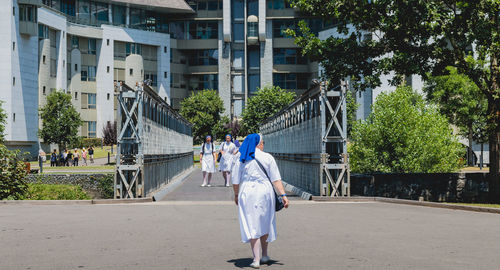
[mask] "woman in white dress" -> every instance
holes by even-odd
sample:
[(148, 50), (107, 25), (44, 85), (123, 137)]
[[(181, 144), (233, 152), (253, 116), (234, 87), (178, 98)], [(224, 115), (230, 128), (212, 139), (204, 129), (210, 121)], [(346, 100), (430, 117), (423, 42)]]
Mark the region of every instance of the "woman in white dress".
[(225, 186), (229, 187), (230, 186), (230, 182), (231, 174), (230, 176), (231, 169), (233, 162), (233, 155), (236, 149), (235, 145), (232, 141), (232, 136), (228, 134), (228, 135), (225, 136), (225, 142), (222, 142), (220, 146), (219, 150), (221, 154), (221, 158), (219, 164), (219, 169), (222, 173), (223, 177), (225, 181)]
[(215, 153), (213, 144), (211, 141), (212, 137), (209, 135), (205, 137), (205, 141), (202, 145), (200, 153), (200, 162), (202, 166), (203, 180), (203, 184), (200, 186), (204, 187), (206, 186), (211, 187), (210, 183), (212, 175), (215, 171)]
[[(254, 268), (260, 268), (260, 263), (268, 263), (270, 259), (268, 255), (268, 243), (274, 241), (276, 237), (275, 206), (275, 197), (273, 187), (277, 190), (278, 194), (283, 197), (285, 208), (288, 208), (289, 202), (286, 196), (278, 168), (274, 159), (270, 154), (263, 152), (264, 143), (259, 134), (250, 134), (244, 141), (239, 150), (241, 154), (239, 160), (237, 160), (233, 169), (233, 177), (232, 179), (235, 197), (235, 202), (239, 208), (239, 221), (242, 241), (246, 243), (250, 242), (254, 258), (251, 267)], [(256, 160), (260, 162), (266, 171), (269, 179), (259, 165)]]

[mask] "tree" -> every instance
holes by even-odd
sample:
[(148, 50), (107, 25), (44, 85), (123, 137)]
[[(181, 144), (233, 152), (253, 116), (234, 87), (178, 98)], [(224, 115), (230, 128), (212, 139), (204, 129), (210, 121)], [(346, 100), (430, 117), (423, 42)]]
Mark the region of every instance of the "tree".
[(9, 199), (23, 199), (28, 188), (25, 182), (26, 170), (25, 164), (22, 160), (21, 156), (19, 155), (19, 151), (11, 151), (7, 149), (4, 145), (0, 144), (0, 200)]
[(310, 32), (305, 22), (300, 22), (300, 32), (288, 31), (288, 33), (296, 37), (295, 41), (312, 60), (320, 61), (325, 70), (325, 75), (329, 80), (338, 81), (349, 76), (354, 86), (362, 90), (369, 87), (380, 86), (380, 75), (393, 71), (396, 75), (393, 83), (398, 85), (407, 75), (418, 74), (425, 80), (430, 76), (442, 75), (446, 73), (446, 67), (451, 66), (456, 68), (459, 73), (467, 76), (476, 84), (486, 98), (488, 106), (487, 113), (490, 154), (490, 192), (492, 201), (500, 201), (500, 70), (499, 66), (500, 46), (500, 0), (455, 1), (451, 0), (443, 1), (431, 0), (427, 1), (393, 0), (368, 1), (364, 0), (349, 1), (336, 0), (292, 0), (292, 5), (310, 15), (320, 17), (336, 23), (336, 30), (344, 35), (320, 40)]
[(4, 131), (5, 133), (5, 127), (7, 116), (1, 106), (3, 102), (1, 100), (0, 103), (0, 142), (1, 144), (4, 140), (4, 135), (5, 137)]
[(356, 101), (355, 94), (356, 96), (356, 92), (352, 90), (348, 90), (346, 94), (346, 102), (347, 122), (347, 134), (348, 138), (350, 138), (353, 126), (356, 121), (356, 115), (359, 105)]
[(112, 122), (107, 122), (107, 124), (103, 129), (102, 134), (103, 132), (103, 141), (104, 145), (109, 145), (113, 146), (113, 145), (117, 144), (117, 129), (116, 122), (110, 123)]
[(215, 129), (221, 118), (221, 115), (224, 111), (223, 101), (215, 90), (204, 90), (192, 95), (181, 102), (181, 107), (180, 114), (190, 122), (193, 124), (193, 138), (195, 143), (201, 143), (204, 139), (206, 135), (214, 135)]
[(266, 87), (258, 89), (255, 96), (250, 98), (242, 114), (243, 122), (243, 128), (247, 134), (254, 133), (258, 133), (260, 124), (265, 120), (281, 110), (291, 103), (295, 98), (295, 93), (282, 89), (277, 86), (266, 86)]
[(66, 145), (79, 139), (78, 135), (78, 131), (82, 124), (82, 121), (80, 115), (71, 104), (71, 95), (59, 91), (55, 91), (48, 95), (46, 105), (40, 108), (40, 114), (42, 121), (42, 127), (39, 131), (39, 136), (47, 143), (55, 143), (59, 145), (60, 149), (64, 149)]
[(425, 86), (424, 90), (427, 95), (427, 99), (439, 105), (440, 112), (448, 117), (450, 123), (458, 127), (462, 136), (467, 137), (469, 142), (468, 155), (469, 159), (468, 164), (473, 166), (473, 156), (472, 147), (473, 139), (481, 143), (485, 140), (487, 121), (487, 101), (483, 94), (475, 84), (466, 76), (457, 72), (456, 68), (449, 67), (449, 75), (430, 77)]
[(458, 138), (453, 134), (450, 126), (445, 116), (441, 115), (436, 107), (426, 105), (422, 96), (416, 93), (409, 87), (399, 87), (393, 92), (380, 94), (373, 106), (371, 114), (366, 121), (361, 121), (354, 124), (351, 140), (349, 145), (350, 165), (353, 171), (361, 173), (376, 172), (413, 173), (422, 173), (453, 172), (461, 167), (461, 157), (463, 153), (463, 146), (458, 142)]
[(233, 138), (237, 138), (238, 136), (242, 135), (241, 131), (241, 127), (239, 121), (236, 119), (232, 121), (227, 116), (223, 116), (217, 125), (215, 129), (215, 137), (224, 140), (224, 136), (228, 134), (232, 135)]

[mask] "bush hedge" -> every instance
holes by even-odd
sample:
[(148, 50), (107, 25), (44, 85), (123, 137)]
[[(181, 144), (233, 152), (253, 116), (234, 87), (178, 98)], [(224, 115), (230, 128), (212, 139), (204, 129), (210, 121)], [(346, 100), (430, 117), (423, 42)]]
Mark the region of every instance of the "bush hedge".
[(88, 200), (92, 198), (79, 186), (77, 185), (69, 185), (47, 184), (33, 183), (28, 185), (27, 193), (25, 199), (32, 200)]
[(27, 189), (27, 186), (25, 181), (26, 171), (26, 165), (21, 159), (19, 151), (11, 151), (7, 149), (4, 145), (0, 144), (0, 200), (8, 199), (11, 200), (22, 199)]

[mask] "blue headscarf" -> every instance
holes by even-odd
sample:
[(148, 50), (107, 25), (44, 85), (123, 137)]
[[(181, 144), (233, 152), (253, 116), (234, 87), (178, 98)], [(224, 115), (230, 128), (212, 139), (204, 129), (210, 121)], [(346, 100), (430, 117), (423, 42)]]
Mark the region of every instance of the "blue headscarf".
[(260, 135), (258, 134), (249, 134), (241, 145), (239, 152), (241, 153), (240, 160), (241, 163), (245, 163), (246, 161), (250, 161), (254, 159), (255, 159), (255, 149), (258, 144), (259, 146), (260, 140)]
[(230, 140), (232, 143), (233, 139), (231, 134), (226, 134), (224, 138), (224, 141), (228, 135), (230, 138)]
[(205, 138), (205, 143), (208, 138), (212, 138), (211, 135), (207, 135)]

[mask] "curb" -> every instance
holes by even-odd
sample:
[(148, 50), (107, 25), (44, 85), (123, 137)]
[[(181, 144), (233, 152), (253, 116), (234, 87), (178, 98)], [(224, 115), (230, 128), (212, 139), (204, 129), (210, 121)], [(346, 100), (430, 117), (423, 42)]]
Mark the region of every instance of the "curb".
[(155, 192), (153, 192), (151, 197), (153, 201), (159, 201), (163, 199), (166, 195), (174, 190), (180, 185), (195, 171), (196, 167), (192, 165), (192, 167), (176, 177), (171, 181), (161, 187)]
[(153, 201), (152, 197), (146, 197), (148, 198), (126, 199), (106, 199), (84, 200), (1, 200), (0, 205), (59, 205), (103, 205), (120, 204), (143, 203), (148, 203)]
[(313, 196), (312, 194), (305, 191), (300, 188), (294, 186), (282, 180), (285, 191), (294, 193), (300, 197), (305, 200), (310, 200), (314, 197)]
[(316, 202), (375, 202), (388, 203), (410, 205), (417, 206), (438, 208), (454, 210), (458, 210), (488, 213), (500, 214), (500, 208), (494, 208), (462, 205), (445, 203), (430, 202), (409, 200), (403, 199), (399, 199), (380, 197), (332, 197), (316, 196), (312, 196), (312, 200)]

